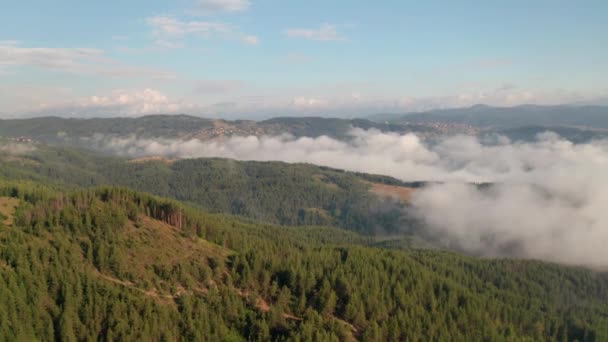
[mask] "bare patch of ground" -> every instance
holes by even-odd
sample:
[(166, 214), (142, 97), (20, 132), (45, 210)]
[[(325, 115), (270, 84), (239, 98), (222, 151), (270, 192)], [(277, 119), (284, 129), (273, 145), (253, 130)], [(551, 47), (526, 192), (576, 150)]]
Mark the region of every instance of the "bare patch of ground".
[(173, 159), (160, 156), (151, 156), (147, 157), (144, 157), (133, 159), (128, 162), (133, 163), (139, 163), (156, 162), (160, 162), (168, 165), (172, 164), (177, 161), (177, 159)]
[(19, 204), (19, 199), (8, 197), (0, 197), (0, 217), (6, 217), (2, 222), (4, 225), (9, 226), (13, 224), (15, 211)]
[(415, 190), (414, 188), (399, 186), (390, 185), (378, 183), (370, 183), (371, 187), (370, 191), (378, 196), (392, 198), (404, 202), (408, 202)]

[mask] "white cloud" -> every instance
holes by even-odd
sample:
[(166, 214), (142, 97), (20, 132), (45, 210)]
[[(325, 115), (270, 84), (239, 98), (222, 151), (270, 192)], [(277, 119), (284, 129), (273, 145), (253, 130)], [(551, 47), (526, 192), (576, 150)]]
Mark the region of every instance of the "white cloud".
[(311, 40), (322, 41), (343, 41), (345, 40), (338, 32), (334, 25), (326, 24), (322, 24), (319, 28), (315, 29), (303, 28), (291, 28), (284, 31), (287, 36), (297, 38), (302, 38)]
[(215, 34), (221, 34), (226, 33), (232, 30), (230, 26), (226, 24), (218, 22), (196, 21), (181, 21), (173, 17), (167, 16), (156, 16), (145, 19), (147, 23), (154, 28), (154, 33), (157, 35), (174, 36), (182, 36), (190, 34), (195, 34), (205, 36), (209, 36)]
[(0, 42), (0, 66), (6, 66), (29, 65), (53, 69), (77, 69), (83, 66), (83, 62), (91, 62), (93, 61), (100, 62), (104, 60), (103, 51), (98, 49), (84, 48), (25, 48), (19, 46), (19, 42), (13, 41)]
[(228, 12), (233, 12), (244, 11), (248, 9), (251, 4), (249, 0), (198, 0), (195, 5), (195, 11), (205, 13)]
[[(170, 154), (179, 157), (224, 157), (242, 160), (277, 160), (289, 162), (305, 162), (350, 170), (389, 175), (407, 181), (490, 182), (517, 182), (541, 184), (551, 179), (555, 180), (565, 173), (580, 173), (574, 178), (578, 184), (591, 175), (581, 171), (596, 170), (599, 166), (608, 165), (608, 141), (577, 145), (561, 139), (552, 133), (539, 136), (538, 141), (533, 143), (512, 143), (506, 139), (499, 139), (492, 145), (484, 144), (473, 136), (456, 136), (444, 138), (432, 144), (414, 134), (403, 135), (356, 129), (351, 131), (352, 141), (346, 142), (326, 137), (312, 138), (307, 137), (295, 138), (288, 136), (239, 137), (215, 142), (200, 142), (200, 147), (196, 141), (171, 141), (171, 146), (197, 146), (191, 149), (159, 150), (139, 150), (135, 156), (150, 154)], [(555, 174), (550, 178), (548, 169)], [(142, 146), (147, 146), (144, 141), (140, 141)], [(571, 186), (572, 192), (577, 187)]]
[(124, 90), (117, 90), (108, 95), (102, 96), (92, 96), (84, 100), (79, 103), (80, 107), (87, 109), (96, 109), (101, 112), (103, 111), (108, 112), (118, 111), (118, 115), (127, 115), (136, 116), (148, 114), (157, 114), (162, 113), (169, 114), (178, 113), (184, 110), (190, 110), (195, 107), (182, 101), (172, 99), (159, 91), (151, 89), (145, 89), (132, 91)]
[(597, 141), (586, 144), (576, 144), (566, 141), (551, 133), (540, 134), (536, 143), (511, 143), (506, 141), (494, 146), (485, 146), (471, 138), (443, 142), (437, 150), (442, 158), (447, 155), (459, 167), (445, 170), (447, 175), (473, 176), (478, 180), (499, 181), (498, 185), (488, 189), (483, 189), (460, 183), (438, 184), (422, 191), (414, 199), (415, 212), (427, 222), (432, 233), (442, 238), (446, 244), (479, 254), (493, 256), (517, 256), (555, 261), (563, 263), (608, 266), (608, 254), (602, 246), (608, 239), (608, 214), (601, 208), (608, 199), (608, 178), (604, 171), (608, 165), (608, 141)]
[(67, 72), (81, 74), (92, 74), (100, 76), (121, 77), (133, 77), (170, 78), (174, 77), (171, 73), (156, 69), (137, 66), (127, 65), (106, 56), (104, 50), (89, 48), (33, 48), (20, 46), (19, 42), (13, 41), (0, 42), (0, 69), (6, 69), (19, 66), (29, 66), (49, 70)]
[[(553, 134), (541, 134), (535, 143), (512, 143), (505, 138), (492, 145), (485, 145), (475, 138), (459, 136), (444, 139), (437, 143), (429, 143), (412, 134), (400, 135), (373, 131), (354, 130), (351, 142), (339, 141), (325, 136), (314, 138), (307, 137), (295, 138), (290, 136), (234, 137), (215, 141), (148, 139), (98, 136), (88, 140), (94, 146), (120, 155), (131, 156), (164, 155), (174, 157), (222, 157), (240, 160), (276, 160), (288, 162), (304, 162), (356, 171), (390, 175), (406, 181), (423, 180), (436, 180), (445, 182), (416, 191), (411, 201), (412, 213), (428, 224), (426, 233), (448, 246), (456, 247), (476, 254), (540, 259), (570, 264), (579, 264), (602, 267), (608, 267), (608, 250), (604, 247), (608, 237), (608, 211), (604, 208), (608, 200), (608, 141), (598, 141), (586, 144), (573, 144)], [(498, 181), (496, 186), (481, 188), (463, 182)]]
[(297, 97), (292, 100), (292, 105), (296, 107), (297, 108), (320, 108), (325, 107), (328, 105), (328, 101), (322, 99), (311, 97)]
[(257, 45), (259, 44), (259, 40), (257, 36), (251, 35), (247, 35), (242, 38), (242, 40), (243, 42), (249, 45)]
[(197, 106), (186, 102), (182, 100), (173, 99), (164, 94), (159, 91), (152, 89), (130, 90), (119, 89), (103, 95), (95, 95), (71, 101), (47, 104), (41, 104), (28, 114), (41, 115), (39, 114), (76, 117), (97, 117), (120, 116), (139, 116), (149, 114), (173, 114), (191, 111), (198, 110)]
[(255, 45), (259, 44), (259, 38), (254, 35), (250, 35), (242, 33), (237, 26), (221, 22), (203, 21), (194, 20), (192, 21), (183, 21), (171, 16), (154, 16), (146, 19), (146, 21), (153, 29), (153, 33), (156, 38), (155, 42), (157, 46), (165, 48), (178, 48), (186, 46), (181, 40), (188, 36), (195, 36), (207, 38), (220, 37), (238, 40), (245, 44), (251, 45)]
[(164, 107), (172, 111), (177, 110), (177, 106), (169, 101), (168, 97), (158, 91), (150, 89), (143, 89), (145, 90), (129, 92), (124, 90), (118, 90), (107, 96), (91, 96), (87, 101), (82, 104), (85, 106), (100, 106), (104, 107), (121, 106), (128, 106), (136, 108), (136, 113), (148, 113), (152, 111), (158, 111), (154, 108)]

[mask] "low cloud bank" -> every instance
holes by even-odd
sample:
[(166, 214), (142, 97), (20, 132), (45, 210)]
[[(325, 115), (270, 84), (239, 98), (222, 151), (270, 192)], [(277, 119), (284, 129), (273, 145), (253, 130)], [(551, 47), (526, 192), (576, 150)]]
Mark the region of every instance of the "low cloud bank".
[[(312, 138), (295, 138), (290, 136), (260, 137), (234, 137), (219, 141), (179, 140), (155, 140), (121, 137), (92, 136), (87, 142), (94, 147), (119, 155), (137, 157), (156, 155), (187, 158), (204, 157), (222, 157), (243, 160), (276, 160), (288, 162), (304, 162), (356, 171), (389, 175), (407, 181), (427, 180), (444, 182), (418, 190), (411, 200), (412, 213), (428, 224), (427, 232), (446, 245), (482, 255), (535, 258), (563, 263), (604, 267), (608, 266), (608, 249), (602, 247), (608, 243), (608, 210), (604, 207), (608, 200), (608, 141), (597, 141), (585, 144), (573, 144), (552, 133), (541, 134), (533, 143), (513, 142), (499, 136), (483, 142), (476, 138), (465, 136), (450, 137), (431, 144), (412, 134), (400, 135), (374, 131), (352, 130), (352, 141), (345, 142), (326, 137)], [(471, 182), (497, 182), (491, 187), (475, 187)]]

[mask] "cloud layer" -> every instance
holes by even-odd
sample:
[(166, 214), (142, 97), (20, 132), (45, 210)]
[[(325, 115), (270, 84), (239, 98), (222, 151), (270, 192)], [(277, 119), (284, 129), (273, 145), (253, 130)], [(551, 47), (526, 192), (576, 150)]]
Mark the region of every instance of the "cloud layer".
[[(427, 224), (427, 233), (446, 245), (482, 255), (534, 258), (571, 264), (581, 264), (602, 267), (608, 266), (608, 253), (603, 246), (608, 240), (608, 212), (604, 207), (608, 197), (608, 141), (599, 141), (587, 144), (574, 144), (551, 133), (539, 135), (537, 141), (530, 143), (512, 142), (503, 137), (496, 137), (483, 142), (473, 137), (464, 136), (450, 137), (431, 144), (412, 134), (403, 135), (387, 134), (376, 131), (352, 130), (352, 141), (345, 142), (326, 137), (312, 138), (295, 138), (288, 136), (262, 137), (234, 137), (212, 142), (195, 140), (156, 140), (95, 136), (89, 139), (89, 144), (116, 154), (134, 157), (156, 155), (175, 157), (223, 157), (244, 160), (278, 160), (288, 162), (305, 162), (356, 171), (389, 175), (407, 181), (427, 180), (443, 182), (417, 191), (411, 202), (411, 212)], [(498, 182), (492, 187), (477, 187), (469, 182)]]

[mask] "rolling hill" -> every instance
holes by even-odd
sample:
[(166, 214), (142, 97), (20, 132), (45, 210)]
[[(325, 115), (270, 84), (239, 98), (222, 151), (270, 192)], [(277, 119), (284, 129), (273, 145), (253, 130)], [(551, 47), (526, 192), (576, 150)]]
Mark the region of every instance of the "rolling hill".
[(9, 137), (27, 137), (44, 142), (58, 144), (69, 144), (82, 137), (90, 137), (94, 135), (126, 136), (135, 135), (141, 138), (164, 138), (209, 140), (233, 136), (253, 136), (289, 134), (299, 137), (303, 136), (314, 137), (324, 135), (340, 139), (348, 139), (351, 128), (372, 129), (396, 133), (417, 132), (423, 134), (430, 134), (434, 132), (432, 128), (420, 125), (411, 125), (378, 123), (363, 119), (344, 119), (313, 117), (289, 118), (276, 118), (259, 122), (242, 120), (232, 121), (207, 119), (184, 115), (151, 115), (137, 118), (103, 118), (85, 119), (50, 117), (23, 119), (0, 120), (0, 136)]
[(436, 138), (447, 135), (462, 134), (473, 135), (502, 134), (514, 140), (533, 141), (538, 133), (552, 131), (573, 142), (584, 142), (608, 137), (608, 106), (547, 106), (525, 105), (513, 107), (495, 107), (477, 105), (472, 107), (403, 114), (376, 114), (363, 119), (347, 119), (312, 117), (279, 117), (261, 121), (238, 120), (234, 121), (208, 119), (185, 115), (152, 115), (135, 118), (101, 118), (83, 119), (52, 117), (0, 120), (0, 136), (15, 138), (22, 137), (48, 143), (78, 147), (86, 146), (86, 139), (96, 136), (119, 137), (136, 136), (141, 138), (217, 140), (235, 136), (276, 136), (287, 134), (297, 137), (313, 137), (326, 136), (341, 140), (350, 140), (352, 128), (370, 129), (401, 134), (414, 133), (422, 137)]
[[(188, 159), (172, 161), (160, 158), (151, 158), (132, 160), (102, 155), (83, 150), (30, 143), (21, 143), (29, 147), (25, 153), (0, 152), (0, 176), (10, 179), (32, 180), (69, 188), (105, 185), (125, 186), (134, 189), (187, 202), (212, 213), (225, 213), (282, 225), (329, 225), (369, 234), (378, 234), (414, 231), (417, 227), (402, 211), (404, 204), (392, 196), (391, 189), (395, 194), (422, 185), (416, 183), (408, 184), (389, 177), (354, 173), (306, 164), (290, 164), (278, 162), (245, 162), (223, 159)], [(383, 188), (381, 192), (375, 191), (384, 184), (393, 186)]]
[(608, 277), (602, 273), (532, 261), (482, 260), (444, 252), (428, 251), (392, 251), (368, 246), (369, 240), (352, 233), (323, 227), (292, 228), (245, 222), (228, 216), (205, 214), (180, 203), (120, 188), (109, 187), (65, 192), (52, 190), (38, 183), (1, 182), (0, 199), (18, 204), (10, 222), (0, 224), (0, 338), (10, 340), (185, 340), (218, 339), (235, 341), (281, 339), (304, 340), (361, 340), (365, 341), (422, 339), (539, 340), (602, 340), (608, 337), (607, 322)]

